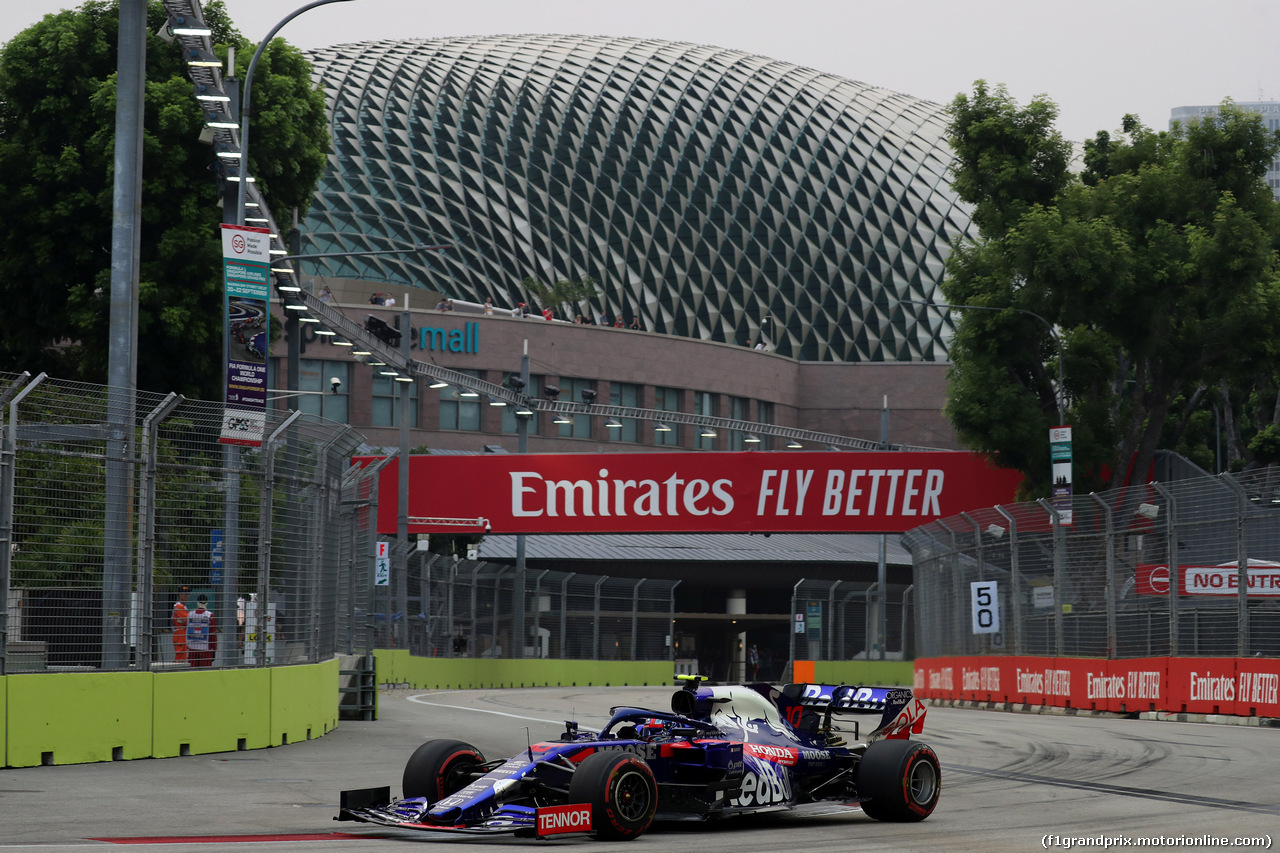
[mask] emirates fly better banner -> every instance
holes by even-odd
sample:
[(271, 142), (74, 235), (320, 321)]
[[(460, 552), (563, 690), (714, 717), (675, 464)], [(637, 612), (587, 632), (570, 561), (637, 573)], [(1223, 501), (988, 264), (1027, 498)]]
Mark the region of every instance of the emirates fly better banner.
[[(901, 532), (955, 513), (1011, 501), (1020, 477), (1016, 472), (994, 468), (985, 457), (961, 452), (772, 452), (413, 456), (410, 465), (410, 517), (487, 518), (494, 533), (721, 532)], [(390, 466), (380, 471), (379, 532), (395, 533), (399, 466)], [(412, 532), (448, 532), (453, 526), (414, 524)]]

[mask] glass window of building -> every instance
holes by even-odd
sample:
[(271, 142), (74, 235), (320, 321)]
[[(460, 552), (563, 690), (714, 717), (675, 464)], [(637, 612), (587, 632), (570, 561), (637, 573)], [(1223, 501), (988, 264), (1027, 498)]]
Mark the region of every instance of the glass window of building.
[[(756, 413), (755, 422), (763, 424), (774, 424), (774, 403), (766, 401), (756, 401)], [(760, 435), (761, 443), (755, 446), (761, 450), (770, 450), (772, 444), (770, 435)]]
[[(711, 417), (715, 417), (715, 396), (709, 392), (698, 391), (694, 395), (694, 414)], [(696, 428), (695, 448), (709, 450), (714, 449), (716, 439), (715, 430), (708, 425), (699, 424)]]
[[(348, 423), (349, 417), (350, 362), (299, 359), (299, 391), (318, 392), (298, 396), (298, 407), (301, 411), (341, 423)], [(333, 393), (333, 379), (340, 381), (337, 393)]]
[[(567, 423), (558, 424), (558, 433), (560, 437), (591, 438), (591, 424), (592, 416), (583, 414), (567, 415)], [(593, 381), (583, 379), (577, 379), (561, 377), (560, 384), (561, 392), (558, 400), (565, 402), (583, 403), (581, 394), (583, 390), (595, 390)]]
[[(749, 402), (747, 398), (730, 396), (729, 401), (729, 417), (735, 420), (748, 421)], [(746, 449), (745, 439), (746, 433), (740, 430), (731, 430), (728, 436), (728, 449), (738, 451)]]
[[(658, 387), (655, 391), (655, 408), (660, 410), (676, 412), (680, 411), (680, 393), (679, 389)], [(680, 424), (655, 424), (654, 444), (664, 446), (678, 446), (680, 442)], [(660, 429), (665, 425), (668, 429)]]
[[(508, 434), (517, 434), (517, 419), (515, 415), (516, 406), (508, 405), (502, 408), (502, 432)], [(531, 375), (529, 383), (524, 392), (529, 398), (541, 396), (542, 377)], [(527, 418), (529, 435), (538, 435), (540, 415), (536, 412), (531, 416)]]
[[(611, 382), (609, 404), (615, 406), (619, 406), (635, 408), (639, 408), (640, 390), (640, 385), (627, 383)], [(606, 429), (608, 439), (634, 443), (638, 442), (638, 428), (636, 418), (620, 418), (621, 428)]]
[(381, 375), (375, 367), (371, 395), (371, 425), (383, 427), (399, 427), (400, 397), (400, 386), (408, 386), (410, 393), (409, 427), (418, 427), (418, 382), (407, 383), (397, 382), (393, 378)]
[[(458, 430), (479, 431), (481, 427), (481, 412), (480, 397), (472, 390), (450, 385), (440, 389), (440, 430)], [(460, 372), (479, 377), (476, 371), (465, 370)], [(463, 396), (464, 392), (470, 394), (475, 396)]]

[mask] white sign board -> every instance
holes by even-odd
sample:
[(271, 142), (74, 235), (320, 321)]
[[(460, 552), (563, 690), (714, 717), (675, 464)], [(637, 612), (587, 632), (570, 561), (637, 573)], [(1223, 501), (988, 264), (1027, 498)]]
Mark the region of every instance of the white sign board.
[(1000, 623), (998, 601), (998, 585), (996, 581), (973, 581), (971, 585), (972, 617), (972, 633), (977, 634), (994, 634), (1000, 631)]
[(376, 541), (374, 582), (375, 586), (389, 586), (390, 580), (390, 567), (389, 542), (383, 541)]

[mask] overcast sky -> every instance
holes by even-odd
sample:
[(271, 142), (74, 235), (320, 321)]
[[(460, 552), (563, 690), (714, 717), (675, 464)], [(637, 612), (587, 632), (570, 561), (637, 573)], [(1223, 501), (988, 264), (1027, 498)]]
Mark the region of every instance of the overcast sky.
[[(304, 49), (360, 40), (521, 33), (551, 33), (653, 37), (733, 48), (808, 67), (945, 104), (979, 78), (1006, 85), (1020, 103), (1044, 93), (1060, 106), (1059, 130), (1074, 141), (1089, 138), (1099, 129), (1116, 130), (1124, 113), (1136, 112), (1147, 125), (1163, 129), (1174, 106), (1217, 103), (1227, 96), (1239, 101), (1280, 99), (1280, 68), (1274, 38), (1280, 30), (1280, 2), (1269, 0), (1078, 0), (1068, 3), (1039, 0), (583, 0), (352, 0), (310, 10), (285, 26), (280, 35)], [(227, 5), (239, 30), (255, 41), (306, 0), (227, 0)], [(79, 5), (67, 0), (1, 0), (0, 43), (50, 12)]]

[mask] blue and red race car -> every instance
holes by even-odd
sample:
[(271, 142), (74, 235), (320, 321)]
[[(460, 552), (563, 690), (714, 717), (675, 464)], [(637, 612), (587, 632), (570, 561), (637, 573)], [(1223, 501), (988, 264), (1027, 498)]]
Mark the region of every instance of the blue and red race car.
[[(537, 743), (510, 759), (487, 761), (477, 747), (455, 740), (428, 740), (410, 758), (403, 773), (403, 799), (392, 800), (389, 787), (343, 791), (338, 818), (417, 830), (472, 834), (507, 833), (533, 837), (575, 832), (613, 840), (635, 839), (656, 820), (704, 820), (789, 809), (819, 800), (858, 804), (869, 817), (884, 821), (920, 821), (933, 812), (941, 790), (940, 767), (933, 749), (908, 737), (921, 732), (927, 708), (908, 688), (812, 684), (708, 686), (695, 676), (673, 695), (670, 712), (628, 707), (613, 707), (609, 723), (599, 732), (582, 732), (571, 720), (558, 740)], [(851, 731), (834, 723), (850, 714), (879, 714), (879, 725), (859, 742), (856, 722)]]

